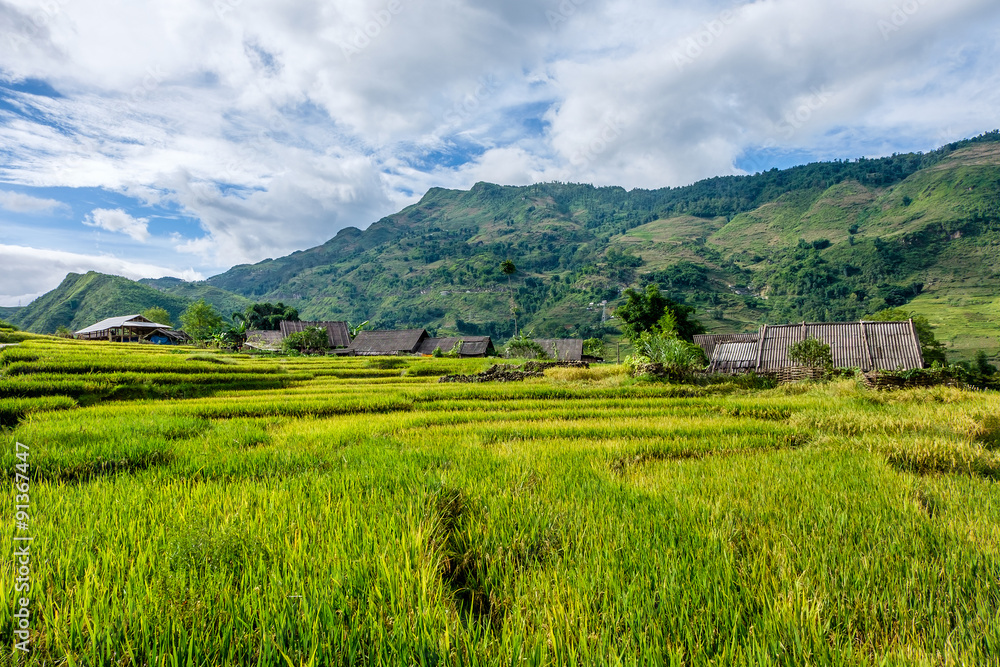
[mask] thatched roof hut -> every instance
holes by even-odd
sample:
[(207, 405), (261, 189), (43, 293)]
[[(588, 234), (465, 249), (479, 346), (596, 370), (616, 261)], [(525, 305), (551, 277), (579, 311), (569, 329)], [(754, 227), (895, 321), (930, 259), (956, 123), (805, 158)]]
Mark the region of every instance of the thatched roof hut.
[(442, 353), (448, 353), (460, 344), (458, 353), (460, 357), (483, 357), (495, 354), (495, 349), (490, 336), (461, 336), (457, 337), (427, 338), (422, 341), (419, 347), (419, 353), (426, 355), (433, 354), (435, 349), (440, 349)]
[(346, 322), (340, 321), (288, 321), (286, 320), (279, 323), (282, 339), (290, 335), (290, 334), (300, 332), (310, 328), (321, 328), (326, 330), (328, 337), (329, 346), (332, 348), (345, 348), (351, 346), (351, 340), (349, 330)]
[(584, 341), (581, 339), (534, 339), (534, 342), (541, 346), (549, 358), (561, 361), (583, 361), (583, 345)]
[(704, 350), (705, 354), (708, 359), (712, 359), (716, 346), (725, 343), (745, 343), (750, 342), (757, 343), (758, 335), (755, 331), (754, 333), (734, 334), (712, 334), (694, 335), (693, 342)]
[(918, 336), (912, 320), (899, 322), (806, 323), (783, 325), (764, 325), (757, 334), (740, 334), (745, 338), (732, 341), (714, 341), (710, 370), (721, 372), (740, 372), (753, 370), (759, 373), (775, 373), (794, 368), (795, 364), (788, 358), (788, 348), (808, 338), (813, 338), (830, 346), (834, 367), (858, 368), (866, 372), (873, 370), (910, 370), (924, 367), (924, 362)]
[(424, 329), (411, 329), (398, 331), (386, 330), (360, 331), (348, 349), (354, 354), (360, 356), (392, 356), (404, 354), (417, 354), (423, 341), (429, 337)]
[(909, 370), (922, 368), (924, 363), (918, 336), (912, 320), (897, 322), (871, 322), (833, 323), (763, 326), (759, 334), (757, 370), (761, 372), (773, 371), (793, 366), (787, 355), (788, 347), (809, 338), (814, 338), (830, 346), (835, 367), (859, 368), (863, 371), (880, 370)]

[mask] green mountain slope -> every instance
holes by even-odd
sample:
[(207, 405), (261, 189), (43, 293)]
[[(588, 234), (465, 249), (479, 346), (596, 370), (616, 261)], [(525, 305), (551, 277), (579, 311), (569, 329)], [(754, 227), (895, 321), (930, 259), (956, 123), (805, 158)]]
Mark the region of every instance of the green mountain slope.
[(370, 319), (381, 326), (425, 326), (441, 330), (506, 336), (512, 332), (507, 284), (498, 267), (501, 260), (511, 258), (520, 269), (514, 280), (520, 323), (541, 335), (592, 335), (615, 330), (602, 322), (604, 300), (613, 308), (622, 289), (654, 280), (675, 297), (694, 305), (710, 330), (752, 330), (762, 322), (860, 318), (888, 306), (921, 306), (930, 298), (979, 295), (951, 307), (982, 321), (980, 344), (995, 348), (1000, 327), (991, 316), (990, 295), (1000, 286), (997, 239), (1000, 228), (1000, 135), (992, 133), (926, 154), (899, 155), (876, 160), (820, 163), (750, 176), (709, 179), (688, 187), (649, 191), (555, 183), (509, 188), (480, 182), (468, 192), (432, 189), (420, 202), (361, 231), (349, 228), (322, 246), (258, 264), (238, 266), (206, 283), (248, 297), (293, 303), (308, 318)]
[(235, 312), (241, 312), (251, 305), (254, 301), (243, 296), (237, 295), (222, 289), (208, 285), (203, 282), (194, 283), (175, 278), (163, 278), (159, 279), (144, 279), (137, 282), (153, 288), (169, 296), (179, 298), (189, 303), (202, 299), (211, 305), (224, 317), (228, 317)]
[[(753, 175), (713, 178), (686, 187), (627, 191), (621, 188), (555, 183), (510, 188), (481, 182), (468, 191), (432, 189), (417, 203), (362, 230), (347, 228), (321, 246), (251, 265), (241, 265), (198, 284), (169, 279), (143, 281), (144, 295), (183, 300), (205, 298), (226, 315), (252, 301), (280, 301), (297, 307), (305, 319), (369, 320), (381, 327), (425, 327), (438, 331), (506, 337), (513, 333), (509, 289), (514, 289), (519, 325), (543, 336), (617, 335), (608, 316), (625, 288), (656, 282), (674, 298), (696, 306), (699, 318), (713, 331), (755, 330), (763, 322), (857, 319), (889, 306), (909, 307), (944, 325), (940, 333), (961, 357), (977, 348), (1000, 349), (1000, 131), (927, 153), (814, 164)], [(36, 331), (61, 319), (38, 314), (56, 305), (47, 295), (11, 317), (15, 323), (31, 322)], [(512, 259), (519, 269), (510, 284), (498, 268), (503, 259)]]
[(39, 333), (54, 333), (61, 325), (75, 331), (106, 318), (139, 313), (153, 306), (159, 306), (169, 311), (173, 324), (178, 325), (180, 314), (196, 299), (205, 298), (225, 315), (245, 307), (252, 301), (216, 288), (169, 279), (164, 284), (151, 281), (156, 287), (120, 277), (91, 272), (84, 275), (70, 273), (56, 289), (40, 297), (27, 306), (17, 309), (8, 309), (10, 322), (26, 330)]
[(36, 299), (28, 305), (18, 310), (13, 319), (13, 323), (26, 330), (41, 333), (54, 333), (61, 325), (76, 331), (108, 317), (133, 314), (155, 305), (161, 306), (169, 312), (172, 318), (177, 318), (187, 305), (183, 299), (167, 296), (153, 289), (122, 277), (90, 272), (84, 275), (69, 273), (56, 289)]

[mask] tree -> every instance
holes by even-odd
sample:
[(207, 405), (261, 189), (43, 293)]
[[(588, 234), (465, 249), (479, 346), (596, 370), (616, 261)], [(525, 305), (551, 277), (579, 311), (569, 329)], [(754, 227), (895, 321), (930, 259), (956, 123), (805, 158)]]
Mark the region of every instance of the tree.
[(831, 368), (833, 364), (832, 352), (830, 346), (813, 337), (809, 337), (788, 347), (787, 353), (788, 357), (793, 363), (806, 368), (824, 369)]
[(654, 283), (647, 286), (644, 291), (640, 292), (630, 288), (623, 293), (627, 301), (615, 310), (614, 314), (621, 322), (620, 326), (625, 336), (634, 343), (642, 333), (652, 331), (668, 333), (672, 331), (678, 337), (689, 342), (693, 341), (693, 335), (705, 332), (703, 325), (692, 317), (694, 308), (676, 302), (660, 293), (659, 286)]
[(605, 353), (605, 344), (603, 340), (599, 338), (589, 338), (584, 341), (583, 352), (584, 355), (596, 358), (603, 360)]
[(998, 371), (997, 367), (990, 363), (988, 356), (985, 350), (979, 350), (976, 355), (972, 368), (976, 372), (983, 377), (989, 377), (995, 375)]
[(515, 265), (511, 260), (507, 259), (502, 262), (500, 266), (501, 272), (508, 277), (509, 288), (510, 292), (510, 305), (514, 326), (514, 335), (517, 336), (516, 307), (512, 286), (512, 281), (511, 276), (518, 271)]
[(144, 317), (152, 322), (169, 326), (172, 326), (170, 314), (163, 308), (158, 306), (154, 306), (147, 309), (140, 314)]
[(871, 316), (871, 321), (906, 321), (912, 319), (920, 344), (925, 365), (929, 366), (935, 363), (942, 365), (946, 364), (945, 346), (937, 340), (933, 332), (933, 328), (926, 317), (918, 315), (900, 308), (888, 308), (880, 311)]
[(248, 329), (271, 330), (279, 330), (281, 321), (296, 321), (300, 320), (298, 311), (295, 307), (286, 306), (281, 302), (274, 304), (266, 302), (251, 305), (243, 313)]
[(183, 330), (195, 340), (201, 341), (208, 340), (215, 333), (222, 329), (224, 325), (224, 321), (214, 308), (203, 299), (200, 299), (186, 309), (180, 318)]

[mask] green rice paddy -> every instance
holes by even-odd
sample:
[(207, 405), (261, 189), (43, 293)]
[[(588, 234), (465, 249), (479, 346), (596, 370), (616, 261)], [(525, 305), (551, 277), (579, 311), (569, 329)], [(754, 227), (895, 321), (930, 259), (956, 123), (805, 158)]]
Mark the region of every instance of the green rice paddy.
[(36, 338), (0, 351), (0, 461), (9, 472), (0, 512), (6, 545), (14, 545), (16, 441), (30, 450), (31, 654), (15, 654), (15, 561), (8, 547), (0, 571), (0, 662), (36, 665), (964, 665), (1000, 663), (1000, 394), (943, 388), (874, 394), (849, 381), (753, 391), (735, 385), (687, 386), (640, 383), (613, 367), (549, 370), (546, 377), (515, 384), (438, 384), (439, 375), (479, 372), (486, 360), (250, 357), (206, 351)]

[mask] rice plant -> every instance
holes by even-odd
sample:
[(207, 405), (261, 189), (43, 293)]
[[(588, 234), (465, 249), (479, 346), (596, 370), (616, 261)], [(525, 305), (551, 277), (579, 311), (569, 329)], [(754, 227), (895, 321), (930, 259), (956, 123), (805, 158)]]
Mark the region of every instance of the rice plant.
[[(31, 339), (6, 359), (0, 383), (0, 462), (15, 471), (17, 441), (31, 451), (32, 649), (21, 664), (112, 665), (399, 665), (511, 665), (995, 664), (1000, 651), (1000, 487), (997, 483), (1000, 395), (943, 388), (872, 394), (850, 381), (759, 390), (739, 383), (701, 386), (643, 382), (625, 376), (618, 366), (553, 370), (524, 384), (439, 385), (438, 374), (479, 372), (484, 361), (455, 359), (260, 358), (111, 344)], [(0, 633), (6, 662), (14, 663), (14, 598), (0, 599)], [(0, 561), (0, 587), (14, 591), (16, 564), (10, 555)], [(15, 534), (14, 503), (0, 505), (7, 544)]]

